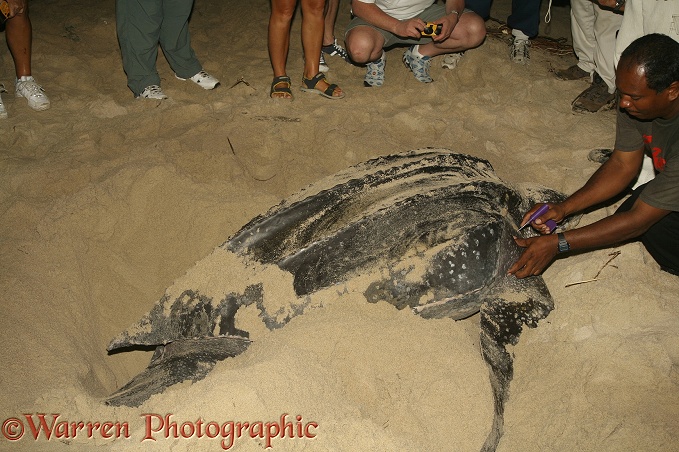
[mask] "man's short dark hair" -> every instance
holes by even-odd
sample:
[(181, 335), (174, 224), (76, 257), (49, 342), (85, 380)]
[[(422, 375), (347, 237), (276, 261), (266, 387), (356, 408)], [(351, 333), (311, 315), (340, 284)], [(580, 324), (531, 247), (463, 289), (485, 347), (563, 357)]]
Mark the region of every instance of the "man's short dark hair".
[(639, 66), (644, 68), (648, 87), (658, 92), (665, 90), (675, 81), (679, 81), (679, 43), (668, 36), (661, 34), (655, 33), (642, 36), (631, 43), (621, 54), (619, 65), (628, 68)]

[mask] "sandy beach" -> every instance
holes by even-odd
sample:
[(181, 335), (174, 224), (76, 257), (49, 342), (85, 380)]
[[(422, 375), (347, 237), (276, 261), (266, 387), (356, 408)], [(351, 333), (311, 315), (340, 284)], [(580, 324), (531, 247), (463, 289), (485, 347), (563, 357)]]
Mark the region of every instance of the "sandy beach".
[[(288, 68), (295, 98), (291, 103), (268, 98), (272, 75), (266, 44), (268, 1), (197, 0), (191, 21), (192, 44), (205, 69), (222, 81), (212, 92), (176, 79), (161, 53), (157, 65), (168, 101), (136, 100), (127, 88), (117, 42), (114, 2), (32, 0), (33, 74), (52, 101), (49, 111), (35, 112), (13, 94), (14, 71), (9, 52), (3, 48), (0, 80), (10, 92), (1, 94), (10, 117), (0, 121), (0, 281), (1, 304), (0, 451), (160, 450), (189, 451), (224, 450), (229, 438), (157, 432), (148, 440), (148, 423), (245, 422), (289, 421), (315, 437), (276, 438), (270, 443), (247, 436), (235, 439), (231, 450), (334, 451), (479, 451), (487, 436), (494, 410), (487, 368), (479, 353), (478, 320), (426, 320), (385, 303), (370, 304), (359, 294), (323, 293), (323, 303), (276, 332), (254, 326), (249, 330), (254, 341), (246, 353), (219, 363), (203, 381), (175, 385), (136, 408), (105, 406), (102, 400), (147, 366), (152, 352), (106, 353), (108, 341), (147, 312), (173, 282), (253, 218), (313, 182), (370, 158), (427, 147), (444, 148), (488, 159), (502, 179), (515, 184), (538, 183), (568, 193), (578, 189), (598, 167), (586, 158), (591, 149), (613, 147), (615, 111), (573, 115), (570, 102), (588, 85), (586, 81), (558, 81), (551, 71), (575, 63), (573, 53), (557, 54), (536, 46), (526, 67), (509, 61), (506, 41), (492, 34), (481, 47), (467, 52), (455, 70), (443, 69), (438, 56), (432, 64), (433, 84), (420, 84), (400, 61), (403, 49), (388, 50), (385, 86), (363, 88), (364, 69), (330, 57), (328, 78), (346, 91), (345, 99), (333, 101), (299, 91), (303, 67), (298, 16), (294, 22)], [(515, 367), (499, 451), (679, 451), (679, 278), (662, 272), (639, 242), (558, 258), (543, 274), (556, 308), (536, 329), (527, 329), (512, 350)], [(27, 415), (37, 424), (42, 412), (47, 422), (128, 423), (129, 437), (106, 438), (100, 432), (34, 437)], [(555, 3), (550, 24), (540, 24), (543, 38), (570, 40), (569, 6)], [(616, 203), (586, 212), (579, 224), (588, 224), (615, 212)], [(341, 37), (349, 20), (349, 2), (341, 2), (335, 35)], [(509, 14), (510, 0), (495, 0), (492, 16), (504, 22)]]

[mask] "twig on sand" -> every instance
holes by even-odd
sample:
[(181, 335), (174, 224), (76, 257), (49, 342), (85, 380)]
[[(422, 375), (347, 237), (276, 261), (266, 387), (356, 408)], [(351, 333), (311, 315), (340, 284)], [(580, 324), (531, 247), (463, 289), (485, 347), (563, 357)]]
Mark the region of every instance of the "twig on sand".
[[(611, 256), (596, 274), (592, 279), (580, 281), (568, 284), (563, 287), (568, 287), (576, 285), (581, 284), (597, 281), (599, 276), (604, 268), (608, 266), (611, 262), (621, 254), (621, 251), (616, 251), (608, 255)], [(614, 265), (611, 265), (615, 268), (618, 268)]]
[(227, 141), (234, 157), (238, 163), (250, 177), (257, 181), (264, 182), (270, 180), (276, 176), (276, 172), (271, 176), (267, 178), (259, 178), (253, 175), (246, 165), (244, 164), (236, 153), (234, 146), (231, 142), (229, 137), (227, 137)]
[(257, 89), (250, 85), (250, 83), (245, 80), (244, 77), (241, 77), (237, 79), (237, 81), (228, 89), (231, 89), (238, 85), (238, 84), (242, 83), (251, 88), (254, 90), (256, 90)]

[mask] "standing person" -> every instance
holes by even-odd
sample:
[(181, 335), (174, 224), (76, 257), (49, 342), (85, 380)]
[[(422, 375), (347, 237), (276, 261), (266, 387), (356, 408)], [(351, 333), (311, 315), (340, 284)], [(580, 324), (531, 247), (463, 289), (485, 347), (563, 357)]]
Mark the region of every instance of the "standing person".
[(349, 62), (349, 58), (345, 48), (340, 44), (338, 43), (334, 33), (335, 24), (338, 12), (340, 0), (327, 0), (324, 21), (324, 31), (322, 45), (322, 51), (320, 57), (319, 67), (322, 72), (326, 72), (329, 70), (324, 55), (325, 54), (329, 56), (338, 56), (347, 62)]
[(600, 0), (600, 3), (615, 6), (616, 2), (624, 13), (616, 42), (614, 62), (617, 64), (624, 49), (634, 40), (644, 35), (652, 33), (659, 33), (664, 34), (679, 42), (679, 1), (635, 0), (622, 1), (618, 0)]
[[(653, 179), (635, 190), (613, 215), (586, 226), (554, 235), (549, 234), (527, 239), (514, 239), (518, 245), (525, 248), (521, 257), (509, 268), (508, 273), (521, 277), (540, 274), (558, 253), (610, 245), (638, 237), (662, 269), (679, 276), (679, 43), (663, 34), (649, 34), (635, 40), (623, 52), (616, 71), (616, 84), (619, 95), (616, 136), (614, 151), (583, 187), (561, 203), (551, 204), (549, 210), (532, 224), (542, 233), (548, 234), (547, 220), (561, 221), (567, 216), (608, 200), (624, 191), (639, 172), (645, 152), (651, 151), (654, 165), (659, 174)], [(536, 206), (524, 216), (524, 223), (539, 206)]]
[[(444, 4), (435, 4), (435, 0), (405, 0), (398, 2), (387, 0), (352, 0), (352, 9), (354, 16), (347, 28), (346, 39), (347, 49), (352, 62), (366, 65), (366, 73), (363, 84), (367, 87), (383, 85), (385, 76), (386, 54), (384, 48), (398, 44), (411, 46), (405, 51), (402, 59), (405, 65), (414, 75), (417, 80), (423, 83), (433, 82), (429, 72), (432, 58), (438, 55), (457, 53), (479, 46), (484, 40), (486, 31), (483, 19), (469, 9), (465, 9), (463, 0), (448, 0)], [(423, 36), (427, 22), (441, 27), (439, 33)]]
[[(50, 102), (41, 86), (35, 80), (32, 75), (31, 68), (32, 34), (32, 28), (29, 16), (27, 0), (8, 0), (9, 13), (5, 26), (6, 41), (13, 59), (16, 74), (15, 85), (15, 96), (21, 98), (25, 98), (30, 108), (37, 111), (47, 110), (50, 106)], [(0, 96), (0, 118), (7, 118), (7, 112)]]
[(601, 6), (594, 0), (571, 0), (571, 27), (574, 51), (578, 59), (578, 63), (564, 70), (554, 72), (559, 80), (573, 80), (590, 78), (591, 85), (575, 98), (572, 104), (572, 110), (577, 113), (596, 112), (608, 109), (614, 105), (615, 99), (615, 69), (614, 60), (616, 36), (622, 22), (622, 16), (619, 6), (615, 11)]
[(127, 75), (127, 84), (136, 98), (149, 99), (168, 99), (160, 87), (160, 77), (156, 69), (156, 62), (159, 44), (165, 56), (177, 79), (182, 80), (190, 80), (206, 90), (213, 89), (219, 85), (219, 80), (204, 71), (191, 46), (188, 21), (193, 7), (193, 0), (116, 0), (116, 9), (117, 31), (122, 57), (123, 67)]
[[(541, 0), (512, 0), (511, 13), (507, 20), (507, 26), (512, 29), (512, 41), (510, 45), (510, 58), (513, 62), (524, 65), (529, 63), (530, 57), (530, 53), (531, 39), (537, 37), (539, 30)], [(465, 6), (475, 12), (485, 20), (489, 18), (492, 0), (466, 0)]]
[[(342, 90), (335, 84), (329, 84), (319, 67), (324, 29), (325, 0), (301, 0), (302, 14), (302, 41), (305, 60), (301, 91), (314, 93), (330, 99), (339, 99), (344, 97)], [(297, 5), (297, 0), (271, 0), (271, 13), (268, 28), (268, 44), (269, 54), (274, 74), (270, 92), (271, 98), (284, 99), (292, 99), (291, 81), (286, 72), (287, 55), (289, 51), (291, 22)]]

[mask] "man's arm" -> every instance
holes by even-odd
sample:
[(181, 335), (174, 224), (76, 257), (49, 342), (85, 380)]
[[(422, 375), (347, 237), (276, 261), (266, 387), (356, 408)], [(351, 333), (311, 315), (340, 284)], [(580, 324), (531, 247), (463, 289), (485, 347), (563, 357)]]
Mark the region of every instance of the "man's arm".
[(401, 21), (390, 16), (384, 12), (373, 3), (366, 3), (359, 0), (352, 0), (352, 10), (353, 14), (370, 24), (381, 29), (386, 30), (398, 36), (417, 38), (421, 37), (421, 31), (425, 28), (425, 23), (420, 19), (415, 18), (405, 21)]
[[(550, 210), (534, 222), (538, 227), (550, 219), (560, 222), (568, 216), (582, 211), (587, 208), (608, 200), (622, 192), (639, 173), (644, 155), (643, 148), (635, 151), (626, 152), (614, 150), (609, 159), (594, 173), (583, 187), (574, 193), (561, 203), (555, 204), (550, 204)], [(531, 209), (523, 218), (522, 224), (528, 219), (535, 209)], [(550, 231), (540, 230), (545, 234)]]
[[(615, 214), (584, 227), (565, 232), (564, 237), (568, 241), (571, 250), (584, 249), (604, 246), (617, 243), (640, 236), (654, 224), (668, 214), (670, 211), (656, 208), (649, 205), (637, 198), (632, 208), (628, 211)], [(516, 243), (525, 249), (522, 255), (507, 272), (521, 278), (541, 273), (557, 254), (558, 250), (558, 240), (555, 234), (525, 239), (515, 239)]]
[[(543, 234), (547, 232), (543, 223), (550, 219), (561, 222), (565, 217), (607, 200), (623, 191), (638, 174), (643, 157), (643, 148), (635, 151), (626, 152), (615, 150), (610, 157), (590, 178), (584, 186), (561, 203), (550, 205), (550, 210), (534, 222)], [(611, 216), (585, 227), (569, 231), (564, 234), (572, 249), (582, 249), (613, 244), (641, 235), (652, 225), (669, 212), (654, 208), (638, 199), (630, 211)], [(519, 246), (526, 248), (521, 256), (507, 272), (522, 277), (538, 274), (549, 264), (557, 253), (557, 235), (546, 235), (529, 239), (515, 239)], [(526, 221), (535, 208), (527, 213), (522, 222)]]

